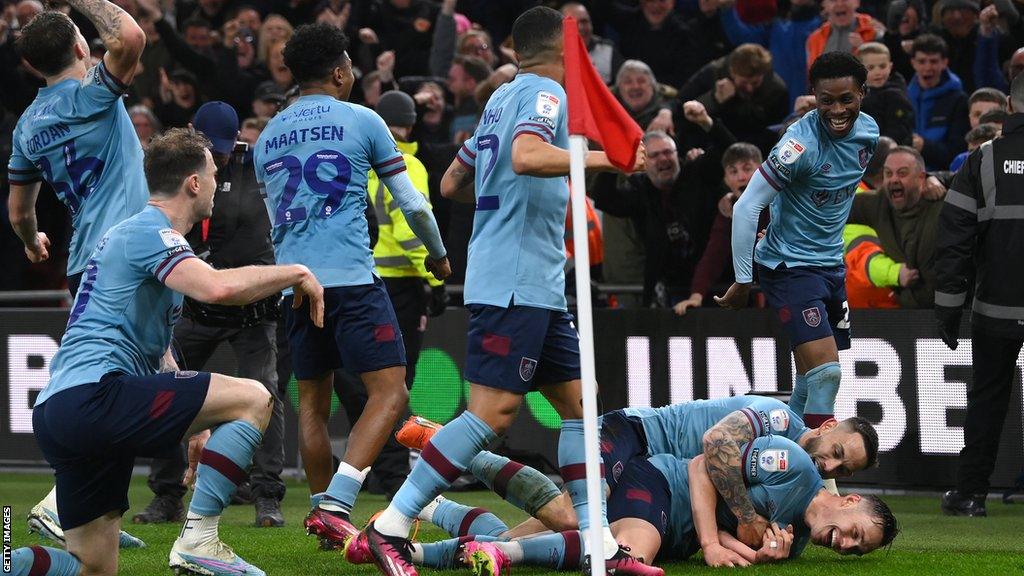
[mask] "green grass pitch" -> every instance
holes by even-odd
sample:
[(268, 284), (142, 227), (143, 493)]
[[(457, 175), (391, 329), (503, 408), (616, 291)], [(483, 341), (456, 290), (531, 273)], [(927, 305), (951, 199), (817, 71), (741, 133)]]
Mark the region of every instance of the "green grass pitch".
[[(1005, 576), (1024, 574), (1024, 506), (990, 501), (988, 519), (953, 518), (940, 515), (937, 497), (890, 496), (885, 498), (894, 507), (904, 530), (889, 551), (880, 551), (861, 558), (838, 556), (827, 550), (810, 546), (801, 559), (783, 564), (745, 569), (748, 574), (783, 574), (787, 576), (922, 575), (982, 575)], [(290, 482), (283, 508), (288, 525), (280, 529), (259, 529), (252, 527), (254, 509), (250, 506), (232, 506), (225, 514), (221, 524), (221, 535), (239, 554), (271, 575), (376, 575), (373, 566), (355, 566), (345, 563), (339, 553), (319, 551), (313, 538), (305, 536), (300, 524), (309, 507), (305, 485)], [(0, 505), (13, 507), (12, 542), (15, 547), (42, 542), (35, 536), (28, 534), (24, 520), (29, 508), (49, 490), (51, 476), (25, 474), (0, 474)], [(133, 576), (168, 574), (167, 555), (179, 529), (177, 525), (139, 526), (127, 524), (127, 530), (146, 541), (148, 548), (121, 552), (120, 560), (121, 574)], [(510, 524), (523, 520), (525, 514), (500, 500), (497, 496), (482, 491), (450, 494), (456, 500), (490, 509)], [(126, 514), (126, 519), (146, 505), (151, 496), (142, 477), (135, 477), (130, 496), (133, 509)], [(360, 522), (385, 505), (384, 498), (363, 493), (353, 517)], [(662, 565), (669, 575), (712, 572), (698, 557), (689, 561)], [(444, 537), (439, 528), (424, 527), (417, 537), (424, 542)], [(545, 574), (545, 570), (516, 567), (513, 573), (531, 575)], [(423, 569), (422, 573), (430, 574), (438, 571)]]

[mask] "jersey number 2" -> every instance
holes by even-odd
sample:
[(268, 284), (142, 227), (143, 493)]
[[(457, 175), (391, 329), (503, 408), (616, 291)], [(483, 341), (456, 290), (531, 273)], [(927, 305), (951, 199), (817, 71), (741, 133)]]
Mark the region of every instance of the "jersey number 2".
[[(351, 178), (351, 166), (346, 157), (336, 151), (324, 149), (313, 154), (303, 163), (294, 156), (285, 156), (265, 164), (264, 169), (268, 176), (287, 169), (288, 175), (284, 192), (276, 208), (275, 226), (299, 222), (307, 219), (307, 211), (305, 207), (290, 207), (303, 180), (311, 191), (317, 195), (325, 197), (325, 201), (315, 216), (328, 219), (339, 208)], [(332, 179), (322, 180), (318, 174), (318, 170), (324, 163), (335, 168), (336, 174)]]

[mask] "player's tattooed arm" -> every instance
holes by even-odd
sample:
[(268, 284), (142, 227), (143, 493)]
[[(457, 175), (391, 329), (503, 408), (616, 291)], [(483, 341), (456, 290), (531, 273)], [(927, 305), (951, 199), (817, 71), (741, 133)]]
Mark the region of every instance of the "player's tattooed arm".
[(165, 352), (160, 361), (159, 371), (160, 373), (173, 372), (177, 372), (179, 368), (173, 356), (170, 347)]
[(756, 513), (743, 481), (740, 444), (754, 440), (754, 431), (749, 419), (737, 410), (727, 416), (704, 434), (703, 441), (707, 469), (715, 488), (737, 518), (740, 525), (739, 536), (741, 540), (753, 546), (758, 544), (768, 523)]
[(67, 0), (70, 5), (87, 17), (96, 28), (101, 39), (108, 52), (104, 59), (109, 72), (126, 85), (131, 81), (146, 41), (146, 36), (131, 15), (115, 4), (106, 0)]
[(452, 200), (465, 203), (471, 203), (475, 202), (475, 195), (474, 172), (465, 166), (457, 159), (455, 158), (443, 176), (441, 183), (441, 192), (443, 197)]

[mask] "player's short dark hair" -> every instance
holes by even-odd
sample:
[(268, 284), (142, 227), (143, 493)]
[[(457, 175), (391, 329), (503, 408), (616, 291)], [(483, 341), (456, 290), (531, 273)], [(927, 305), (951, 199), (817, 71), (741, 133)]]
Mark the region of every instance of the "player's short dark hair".
[(325, 23), (315, 23), (298, 27), (283, 50), (284, 63), (291, 71), (296, 83), (302, 84), (323, 80), (337, 67), (342, 65), (347, 59), (346, 51), (349, 45), (348, 37), (338, 27)]
[(153, 137), (145, 153), (144, 172), (151, 195), (173, 197), (185, 179), (193, 174), (199, 173), (205, 167), (207, 150), (213, 144), (203, 135), (187, 128), (173, 128), (158, 136)]
[(847, 430), (858, 434), (862, 437), (865, 447), (867, 461), (866, 468), (871, 468), (877, 466), (878, 460), (879, 438), (876, 430), (870, 421), (862, 417), (856, 416), (843, 420), (840, 424)]
[(809, 82), (812, 87), (816, 86), (819, 81), (849, 77), (853, 78), (857, 86), (862, 86), (866, 83), (867, 75), (866, 69), (859, 59), (851, 54), (844, 52), (833, 51), (824, 53), (814, 60), (809, 71)]
[(457, 55), (452, 59), (452, 64), (457, 64), (461, 66), (468, 75), (474, 79), (477, 83), (484, 82), (491, 75), (492, 71), (491, 67), (482, 59), (474, 56)]
[(721, 162), (723, 169), (736, 163), (751, 162), (759, 164), (763, 161), (763, 157), (758, 147), (752, 144), (744, 142), (737, 142), (730, 145), (724, 152), (722, 156)]
[(524, 12), (514, 21), (511, 34), (514, 49), (523, 60), (534, 58), (543, 53), (554, 49), (563, 31), (562, 14), (556, 10), (543, 6), (537, 6)]
[(899, 524), (891, 509), (886, 503), (876, 496), (872, 495), (862, 495), (861, 500), (862, 504), (868, 507), (873, 522), (882, 528), (883, 534), (879, 548), (889, 546), (901, 531)]
[(69, 16), (57, 11), (44, 11), (31, 20), (23, 29), (15, 44), (17, 52), (34, 68), (45, 76), (53, 76), (63, 71), (75, 61), (73, 46), (79, 40), (76, 28)]
[(913, 40), (910, 54), (912, 59), (919, 52), (926, 54), (938, 54), (943, 58), (948, 58), (948, 47), (946, 42), (940, 36), (933, 34), (923, 34), (918, 36)]

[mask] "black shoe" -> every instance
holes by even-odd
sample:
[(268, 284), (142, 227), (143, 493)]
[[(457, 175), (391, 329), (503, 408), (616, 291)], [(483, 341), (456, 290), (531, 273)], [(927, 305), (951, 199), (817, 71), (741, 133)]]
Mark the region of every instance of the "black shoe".
[(280, 507), (280, 503), (275, 498), (258, 497), (255, 501), (255, 525), (258, 527), (282, 527), (285, 523)]
[(239, 486), (231, 496), (230, 505), (246, 505), (255, 503), (251, 484), (247, 481)]
[(952, 490), (947, 492), (942, 496), (941, 503), (941, 508), (944, 513), (948, 515), (953, 515), (975, 517), (983, 517), (987, 516), (986, 503), (987, 494), (979, 494), (965, 495), (956, 490)]
[(137, 514), (132, 517), (132, 522), (138, 524), (148, 524), (178, 522), (184, 520), (185, 510), (181, 499), (168, 496), (161, 496), (157, 495), (143, 511)]

